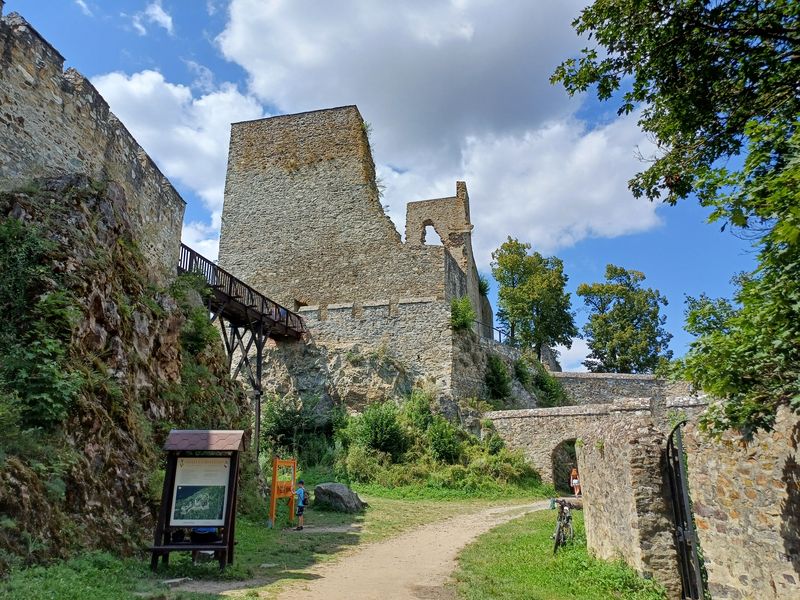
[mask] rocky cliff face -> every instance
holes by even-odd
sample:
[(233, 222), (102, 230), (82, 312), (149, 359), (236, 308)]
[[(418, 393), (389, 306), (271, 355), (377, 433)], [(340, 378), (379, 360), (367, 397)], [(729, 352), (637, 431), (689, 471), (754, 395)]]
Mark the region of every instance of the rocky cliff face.
[[(170, 428), (249, 428), (249, 407), (241, 387), (228, 377), (219, 339), (200, 306), (193, 306), (191, 286), (182, 281), (165, 290), (153, 282), (132, 233), (125, 194), (117, 184), (100, 184), (78, 175), (38, 182), (24, 191), (0, 194), (0, 267), (7, 269), (0, 279), (0, 310), (8, 322), (0, 342), (0, 424), (4, 429), (0, 447), (0, 570), (17, 561), (31, 562), (96, 546), (125, 551), (145, 546), (150, 536), (160, 494), (161, 443)], [(42, 252), (31, 254), (19, 240), (35, 240)]]

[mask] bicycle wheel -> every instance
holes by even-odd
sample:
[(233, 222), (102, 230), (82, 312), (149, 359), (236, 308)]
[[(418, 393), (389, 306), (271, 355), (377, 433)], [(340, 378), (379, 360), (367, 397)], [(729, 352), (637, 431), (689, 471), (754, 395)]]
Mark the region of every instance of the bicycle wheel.
[(553, 552), (556, 554), (560, 545), (563, 545), (564, 541), (564, 535), (563, 524), (560, 518), (557, 523), (556, 531), (554, 537), (554, 548)]
[(573, 525), (571, 520), (570, 520), (567, 525), (566, 530), (566, 534), (565, 538), (571, 541), (572, 540), (574, 539), (574, 530)]

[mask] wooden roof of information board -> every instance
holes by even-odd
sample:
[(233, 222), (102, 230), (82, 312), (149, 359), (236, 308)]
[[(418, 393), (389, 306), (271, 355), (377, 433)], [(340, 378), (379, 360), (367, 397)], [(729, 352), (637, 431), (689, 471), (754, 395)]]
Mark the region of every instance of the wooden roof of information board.
[(243, 450), (243, 439), (244, 431), (240, 430), (171, 430), (164, 445), (164, 449), (170, 451), (192, 450), (237, 451)]

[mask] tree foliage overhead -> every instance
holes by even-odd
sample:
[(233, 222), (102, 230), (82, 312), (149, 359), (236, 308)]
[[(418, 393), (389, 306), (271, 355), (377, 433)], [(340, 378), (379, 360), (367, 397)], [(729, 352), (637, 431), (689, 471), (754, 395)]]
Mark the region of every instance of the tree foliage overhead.
[(735, 426), (745, 433), (771, 428), (778, 405), (787, 404), (800, 411), (800, 169), (800, 2), (789, 0), (597, 0), (572, 23), (577, 31), (596, 43), (578, 58), (565, 61), (551, 79), (563, 83), (571, 94), (594, 88), (600, 100), (620, 99), (619, 114), (641, 111), (639, 123), (659, 147), (649, 166), (628, 183), (634, 195), (674, 202), (695, 193), (702, 205), (713, 208), (710, 219), (750, 235), (759, 251), (757, 270), (740, 280), (734, 303), (706, 298), (690, 299), (686, 329), (698, 336), (681, 365), (683, 375), (723, 400), (706, 413), (704, 424), (713, 433)]
[(736, 155), (745, 147), (745, 128), (751, 121), (771, 122), (785, 141), (792, 136), (800, 109), (800, 55), (800, 4), (791, 0), (719, 0), (710, 2), (694, 0), (597, 0), (572, 23), (576, 31), (597, 44), (584, 49), (580, 58), (562, 62), (551, 79), (562, 83), (570, 93), (583, 92), (594, 86), (599, 99), (610, 100), (623, 88), (618, 114), (642, 110), (639, 123), (643, 130), (652, 133), (660, 149), (656, 160), (629, 183), (635, 195), (655, 199), (663, 196), (671, 204), (706, 184), (707, 174), (718, 159)]
[(499, 285), (498, 298), (499, 304), (498, 319), (504, 326), (511, 341), (534, 349), (540, 360), (543, 345), (562, 344), (569, 348), (573, 337), (578, 334), (571, 308), (570, 294), (564, 291), (568, 278), (563, 271), (563, 262), (555, 257), (544, 257), (537, 252), (529, 254), (530, 245), (509, 237), (492, 255), (492, 272)]
[(659, 291), (651, 288), (642, 288), (640, 284), (646, 278), (643, 273), (609, 264), (606, 269), (605, 283), (581, 284), (576, 293), (583, 298), (590, 311), (589, 319), (584, 327), (584, 334), (591, 352), (583, 364), (593, 372), (642, 373), (653, 372), (660, 362), (671, 359), (672, 353), (667, 346), (672, 336), (664, 328), (666, 317), (660, 314), (660, 306), (667, 306), (667, 300)]

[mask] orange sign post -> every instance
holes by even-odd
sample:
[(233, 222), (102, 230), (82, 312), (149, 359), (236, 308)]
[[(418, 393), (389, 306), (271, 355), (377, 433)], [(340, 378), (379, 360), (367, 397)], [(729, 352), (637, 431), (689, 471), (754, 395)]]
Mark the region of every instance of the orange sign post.
[[(296, 459), (289, 459), (283, 460), (273, 456), (273, 462), (269, 514), (269, 519), (268, 524), (271, 529), (275, 524), (277, 509), (277, 502), (279, 498), (289, 498), (290, 519), (293, 523), (295, 516), (295, 504), (296, 504), (294, 492), (297, 469), (297, 463)], [(281, 467), (287, 467), (291, 469), (291, 480), (283, 480), (279, 479), (279, 475)]]

